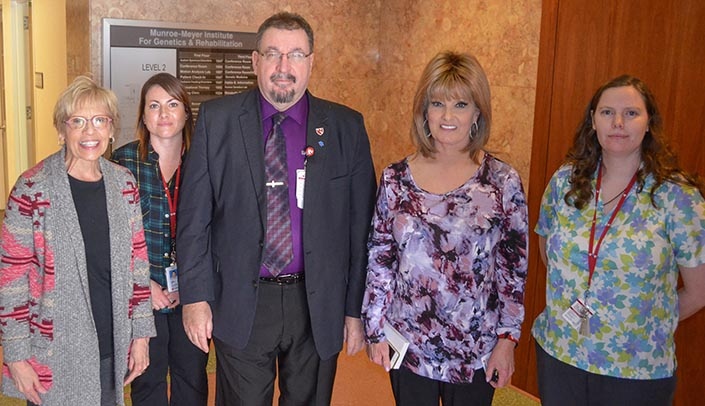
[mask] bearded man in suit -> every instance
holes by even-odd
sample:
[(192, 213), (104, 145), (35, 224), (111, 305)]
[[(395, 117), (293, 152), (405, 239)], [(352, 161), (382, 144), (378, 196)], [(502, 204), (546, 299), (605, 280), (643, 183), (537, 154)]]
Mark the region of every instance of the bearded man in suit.
[[(281, 405), (330, 405), (338, 354), (345, 341), (348, 355), (356, 353), (364, 346), (360, 313), (366, 275), (366, 243), (374, 204), (375, 178), (368, 137), (361, 114), (342, 105), (314, 97), (307, 89), (313, 65), (313, 31), (305, 19), (294, 13), (278, 13), (267, 19), (258, 29), (252, 60), (259, 87), (250, 91), (205, 102), (201, 106), (192, 145), (185, 159), (178, 214), (179, 283), (185, 329), (191, 341), (207, 353), (211, 336), (216, 350), (216, 405), (272, 405), (275, 378), (278, 373)], [(270, 134), (284, 134), (285, 151), (268, 153)], [(278, 176), (268, 157), (286, 155), (283, 176)], [(288, 191), (284, 202), (273, 203), (275, 192)]]

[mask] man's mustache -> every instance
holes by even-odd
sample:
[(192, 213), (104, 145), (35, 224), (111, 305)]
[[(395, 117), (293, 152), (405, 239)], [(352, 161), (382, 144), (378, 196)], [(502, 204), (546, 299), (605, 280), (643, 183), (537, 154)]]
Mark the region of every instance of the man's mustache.
[(292, 83), (296, 83), (296, 77), (291, 74), (285, 73), (276, 73), (270, 76), (270, 80), (273, 82), (277, 80), (283, 79), (291, 81)]

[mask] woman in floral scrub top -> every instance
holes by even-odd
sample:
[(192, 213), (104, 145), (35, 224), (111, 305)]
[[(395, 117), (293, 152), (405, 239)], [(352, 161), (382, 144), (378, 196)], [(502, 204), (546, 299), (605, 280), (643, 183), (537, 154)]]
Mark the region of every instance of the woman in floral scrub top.
[[(532, 332), (537, 342), (539, 385), (543, 405), (670, 405), (675, 391), (675, 361), (674, 333), (679, 322), (705, 306), (705, 205), (702, 183), (676, 167), (674, 157), (664, 142), (662, 122), (653, 96), (644, 83), (632, 76), (620, 76), (602, 86), (592, 98), (565, 164), (553, 176), (545, 192), (536, 231), (540, 236), (540, 251), (547, 268), (547, 306), (534, 323)], [(677, 289), (679, 272), (685, 285)]]
[[(390, 370), (389, 349), (383, 326), (389, 322), (411, 343), (400, 368), (389, 372), (397, 405), (437, 405), (440, 398), (444, 405), (491, 405), (494, 388), (507, 385), (514, 370), (514, 351), (524, 315), (523, 296), (527, 267), (526, 259), (528, 227), (526, 202), (520, 178), (515, 170), (483, 150), (490, 134), (491, 112), (489, 83), (478, 61), (470, 55), (445, 52), (434, 57), (424, 71), (414, 100), (414, 120), (410, 134), (418, 147), (415, 154), (389, 166), (382, 174), (369, 244), (368, 278), (362, 316), (365, 324), (370, 360)], [(483, 357), (487, 363), (487, 377), (483, 370)]]

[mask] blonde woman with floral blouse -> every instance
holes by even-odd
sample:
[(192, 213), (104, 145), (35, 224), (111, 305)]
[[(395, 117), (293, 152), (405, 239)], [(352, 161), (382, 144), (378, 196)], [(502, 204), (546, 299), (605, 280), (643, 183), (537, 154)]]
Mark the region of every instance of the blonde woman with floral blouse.
[(489, 83), (479, 62), (469, 54), (443, 52), (434, 57), (423, 72), (415, 98), (411, 134), (417, 146), (417, 153), (385, 168), (381, 178), (370, 239), (367, 285), (362, 313), (369, 345), (368, 354), (372, 361), (390, 370), (389, 345), (384, 330), (385, 322), (395, 327), (410, 344), (401, 367), (389, 372), (397, 405), (454, 405), (491, 405), (495, 388), (507, 385), (514, 371), (514, 349), (519, 338), (524, 315), (523, 296), (527, 267), (526, 259), (528, 226), (526, 202), (521, 181), (515, 170), (483, 149), (490, 136), (491, 112)]

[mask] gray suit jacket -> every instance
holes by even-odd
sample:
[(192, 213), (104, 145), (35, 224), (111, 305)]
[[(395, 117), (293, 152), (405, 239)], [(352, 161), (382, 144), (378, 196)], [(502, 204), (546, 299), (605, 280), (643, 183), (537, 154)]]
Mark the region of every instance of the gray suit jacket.
[[(257, 298), (266, 224), (266, 199), (264, 169), (264, 150), (258, 94), (258, 89), (206, 102), (201, 107), (191, 148), (185, 159), (178, 213), (177, 245), (181, 302), (185, 304), (209, 300), (213, 312), (214, 336), (232, 346), (242, 349), (247, 343), (252, 329)], [(307, 143), (316, 147), (315, 155), (307, 161), (303, 216), (303, 247), (309, 310), (316, 348), (323, 360), (341, 351), (345, 315), (359, 318), (365, 282), (367, 259), (366, 243), (374, 204), (375, 176), (367, 134), (361, 114), (344, 106), (309, 96)], [(323, 136), (316, 133), (318, 128), (324, 128)]]

